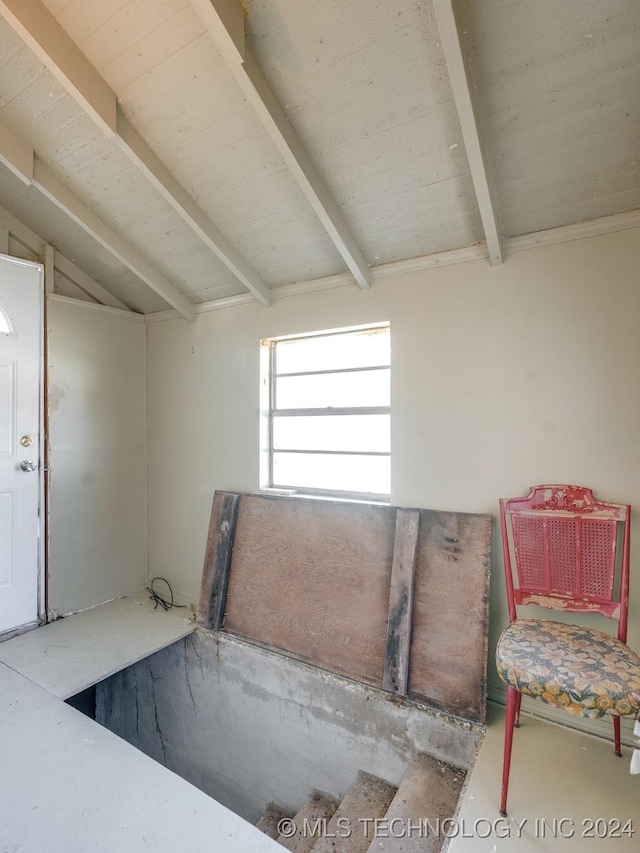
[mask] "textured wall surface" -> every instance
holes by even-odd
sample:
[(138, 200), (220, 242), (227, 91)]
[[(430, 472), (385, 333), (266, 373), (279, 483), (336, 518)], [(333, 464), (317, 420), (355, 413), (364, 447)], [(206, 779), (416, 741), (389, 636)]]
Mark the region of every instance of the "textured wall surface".
[(99, 684), (97, 692), (97, 717), (98, 721), (253, 823), (271, 800), (296, 811), (314, 787), (342, 798), (360, 768), (398, 785), (413, 753), (422, 751), (467, 770), (473, 759), (481, 730), (412, 705), (400, 703), (377, 691), (239, 641), (200, 630), (187, 638)]
[[(455, 511), (498, 513), (498, 498), (526, 494), (533, 484), (554, 482), (591, 486), (599, 499), (632, 503), (635, 530), (640, 504), (640, 337), (637, 332), (640, 304), (637, 271), (640, 267), (640, 232), (631, 230), (513, 253), (501, 268), (491, 269), (486, 261), (458, 264), (376, 281), (368, 293), (344, 287), (276, 300), (271, 309), (248, 305), (200, 314), (194, 325), (178, 319), (149, 324), (148, 382), (149, 522), (149, 554), (152, 573), (165, 574), (186, 599), (197, 600), (206, 542), (213, 490), (252, 491), (259, 487), (260, 338), (390, 320), (392, 349), (391, 394), (392, 504)], [(493, 695), (502, 696), (490, 651), (507, 620), (500, 545), (494, 529), (490, 622), (489, 678)], [(632, 552), (629, 644), (640, 651), (640, 560), (636, 536), (632, 534)]]
[(145, 330), (140, 318), (123, 312), (119, 315), (55, 300), (49, 304), (49, 430), (50, 452), (50, 608), (64, 615), (143, 589), (146, 574), (145, 415)]

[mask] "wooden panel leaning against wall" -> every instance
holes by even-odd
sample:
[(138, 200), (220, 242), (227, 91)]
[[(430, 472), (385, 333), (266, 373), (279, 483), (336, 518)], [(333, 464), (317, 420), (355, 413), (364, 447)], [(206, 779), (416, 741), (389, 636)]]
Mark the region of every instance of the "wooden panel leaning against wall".
[(203, 627), (223, 631), (337, 674), (471, 721), (484, 721), (485, 712), (491, 517), (487, 515), (400, 509), (385, 505), (215, 492), (203, 571), (198, 621)]

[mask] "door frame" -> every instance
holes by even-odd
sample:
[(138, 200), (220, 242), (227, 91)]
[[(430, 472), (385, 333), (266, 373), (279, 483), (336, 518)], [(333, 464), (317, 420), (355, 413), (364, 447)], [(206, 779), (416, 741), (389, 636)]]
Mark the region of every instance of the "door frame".
[(46, 400), (47, 367), (46, 354), (46, 308), (45, 267), (43, 263), (31, 261), (0, 253), (0, 259), (19, 266), (31, 268), (38, 272), (39, 321), (39, 355), (38, 359), (39, 369), (38, 396), (39, 413), (38, 506), (38, 530), (39, 534), (37, 576), (37, 620), (17, 626), (0, 635), (0, 640), (13, 636), (38, 626), (47, 621), (48, 574), (48, 452)]

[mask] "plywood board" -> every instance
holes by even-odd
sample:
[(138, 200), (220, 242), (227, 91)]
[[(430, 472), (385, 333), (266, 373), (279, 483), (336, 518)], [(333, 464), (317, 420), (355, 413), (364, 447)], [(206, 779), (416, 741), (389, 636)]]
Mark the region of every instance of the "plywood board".
[(491, 516), (422, 510), (418, 535), (409, 677), (409, 696), (426, 702), (430, 705), (466, 719), (484, 720), (485, 709), (489, 571), (491, 536)]
[(304, 661), (377, 687), (382, 685), (395, 521), (395, 508), (376, 505), (245, 495), (240, 500), (227, 599), (225, 630), (244, 638), (284, 652)]
[(149, 850), (164, 853), (187, 849), (191, 853), (227, 853), (232, 850), (275, 853), (282, 848), (225, 807), (120, 738), (17, 673), (0, 663), (0, 729), (3, 734), (2, 759), (0, 766), (0, 800), (3, 809), (0, 824), (0, 848), (4, 851), (81, 851), (142, 853)]
[(212, 601), (216, 598), (215, 564), (228, 560), (228, 544), (221, 534), (225, 503), (232, 493), (220, 492), (214, 496), (202, 584), (198, 622), (207, 628), (222, 629), (250, 641), (327, 670), (422, 702), (466, 720), (483, 721), (485, 712), (489, 567), (492, 517), (485, 515), (406, 509), (380, 505), (257, 495), (240, 495), (223, 623), (211, 624)]
[(65, 699), (192, 633), (196, 626), (188, 620), (192, 613), (189, 608), (166, 611), (159, 607), (154, 610), (154, 606), (145, 595), (114, 600), (103, 605), (72, 615), (0, 644), (0, 661), (61, 699)]

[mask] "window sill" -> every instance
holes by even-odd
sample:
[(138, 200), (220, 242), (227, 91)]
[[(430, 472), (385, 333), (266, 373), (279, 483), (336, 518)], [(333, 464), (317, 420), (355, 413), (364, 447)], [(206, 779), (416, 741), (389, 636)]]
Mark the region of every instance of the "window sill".
[(370, 497), (363, 495), (358, 495), (351, 493), (333, 493), (329, 494), (321, 492), (306, 491), (302, 491), (294, 489), (266, 488), (255, 490), (253, 494), (310, 500), (319, 500), (362, 504), (383, 505), (381, 506), (390, 505), (391, 501), (391, 497)]

